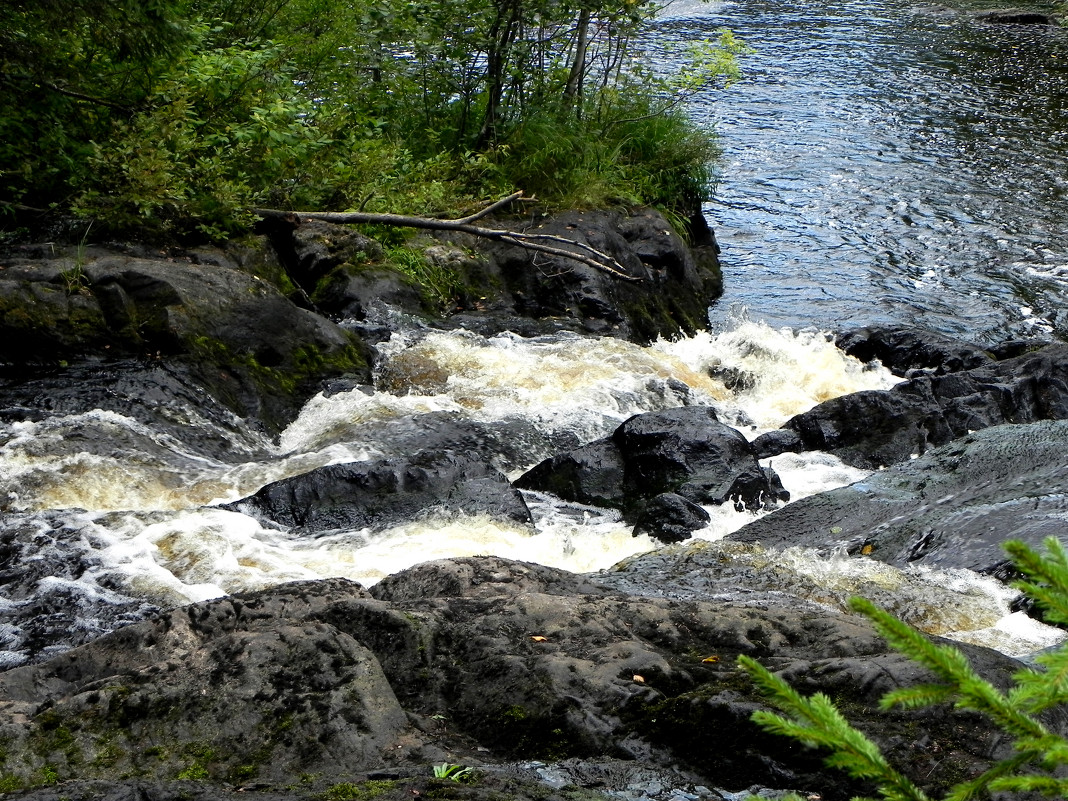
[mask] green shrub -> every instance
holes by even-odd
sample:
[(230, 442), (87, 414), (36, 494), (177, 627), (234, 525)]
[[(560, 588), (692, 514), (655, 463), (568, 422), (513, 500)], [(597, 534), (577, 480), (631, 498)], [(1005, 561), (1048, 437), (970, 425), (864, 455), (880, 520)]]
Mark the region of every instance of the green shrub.
[[(933, 644), (926, 636), (863, 599), (854, 598), (852, 608), (868, 617), (891, 646), (928, 669), (936, 677), (934, 682), (893, 691), (882, 697), (882, 708), (914, 708), (953, 702), (956, 708), (984, 713), (1013, 739), (1015, 754), (998, 762), (981, 775), (953, 786), (943, 799), (957, 801), (983, 797), (990, 792), (1036, 792), (1068, 798), (1068, 778), (1052, 774), (1068, 763), (1068, 740), (1044, 726), (1040, 714), (1068, 700), (1068, 643), (1035, 658), (1040, 670), (1024, 669), (1015, 674), (1015, 686), (1007, 693), (1000, 692), (972, 669), (965, 656), (955, 647)], [(754, 712), (751, 719), (770, 732), (789, 736), (807, 745), (830, 750), (826, 764), (877, 784), (882, 797), (890, 801), (929, 801), (929, 796), (887, 762), (877, 746), (864, 734), (850, 725), (828, 697), (820, 692), (806, 698), (750, 657), (740, 656), (739, 663), (783, 715), (764, 710)], [(1015, 585), (1038, 604), (1049, 622), (1068, 626), (1068, 555), (1057, 538), (1047, 538), (1045, 556), (1014, 540), (1004, 545), (1024, 579)]]

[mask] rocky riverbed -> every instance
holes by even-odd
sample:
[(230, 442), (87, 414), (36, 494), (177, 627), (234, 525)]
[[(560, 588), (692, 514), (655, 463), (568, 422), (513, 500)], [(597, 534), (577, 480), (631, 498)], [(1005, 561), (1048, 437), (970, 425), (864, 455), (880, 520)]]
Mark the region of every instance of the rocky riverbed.
[[(861, 373), (878, 360), (900, 383), (825, 399), (760, 435), (753, 421), (715, 407), (705, 392), (744, 390), (762, 377), (737, 366), (653, 376), (643, 386), (661, 405), (587, 436), (516, 418), (488, 422), (442, 407), (375, 420), (345, 452), (237, 481), (249, 491), (221, 501), (217, 486), (188, 479), (207, 462), (240, 473), (252, 461), (276, 458), (279, 436), (311, 397), (359, 396), (388, 385), (398, 399), (447, 385), (459, 371), (411, 350), (386, 363), (392, 336), (415, 325), (415, 339), (462, 327), (486, 335), (611, 337), (640, 343), (694, 333), (719, 286), (714, 243), (703, 229), (689, 248), (654, 211), (630, 214), (570, 214), (536, 224), (608, 252), (641, 282), (626, 283), (576, 263), (535, 261), (514, 247), (450, 240), (423, 241), (427, 264), (448, 270), (462, 288), (443, 310), (383, 261), (378, 243), (327, 224), (286, 225), (229, 247), (160, 252), (115, 245), (21, 247), (0, 261), (0, 410), (8, 475), (0, 475), (0, 641), (11, 656), (0, 678), (0, 788), (26, 798), (192, 799), (251, 793), (274, 798), (696, 799), (742, 797), (747, 787), (788, 789), (830, 800), (872, 790), (824, 767), (819, 754), (759, 730), (748, 717), (764, 703), (733, 663), (739, 654), (754, 656), (807, 691), (824, 691), (916, 781), (933, 790), (974, 774), (1008, 752), (1008, 742), (987, 720), (949, 709), (879, 712), (882, 692), (924, 679), (920, 670), (890, 650), (844, 603), (847, 593), (790, 566), (790, 549), (806, 548), (867, 569), (929, 565), (1006, 577), (1000, 543), (1011, 537), (1034, 543), (1063, 531), (1062, 454), (1068, 434), (1068, 347), (1034, 340), (986, 348), (903, 327), (841, 332), (837, 344)], [(135, 475), (138, 460), (167, 462), (160, 484), (173, 506), (135, 510), (132, 499), (149, 491), (133, 479), (92, 509), (94, 525), (168, 525), (167, 508), (196, 508), (220, 521), (251, 520), (272, 536), (326, 540), (356, 529), (363, 536), (425, 518), (486, 519), (533, 533), (532, 505), (551, 495), (587, 517), (602, 508), (656, 548), (603, 571), (579, 573), (498, 556), (461, 557), (418, 564), (366, 587), (342, 578), (281, 582), (189, 604), (120, 576), (88, 528), (72, 524), (75, 490), (107, 458)], [(896, 585), (873, 579), (866, 594), (908, 618), (911, 598), (933, 593), (942, 618), (912, 621), (935, 636), (989, 625), (953, 591), (924, 586), (922, 573), (896, 572)], [(796, 500), (772, 462), (809, 450), (830, 453), (851, 467), (877, 471), (856, 484)], [(990, 648), (961, 644), (981, 674), (1003, 687), (1021, 663)], [(751, 520), (719, 543), (694, 537), (719, 507)], [(162, 557), (182, 561), (176, 534), (154, 541)], [(472, 768), (457, 781), (432, 774), (442, 764)], [(50, 436), (48, 426), (76, 418), (87, 424)], [(42, 453), (62, 466), (50, 472), (35, 466)], [(91, 575), (95, 594), (70, 590)]]

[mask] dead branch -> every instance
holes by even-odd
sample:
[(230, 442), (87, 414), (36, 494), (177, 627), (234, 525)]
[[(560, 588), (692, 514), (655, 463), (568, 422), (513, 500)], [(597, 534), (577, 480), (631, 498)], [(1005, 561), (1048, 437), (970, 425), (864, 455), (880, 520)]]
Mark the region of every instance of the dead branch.
[[(629, 275), (618, 261), (606, 254), (584, 243), (549, 234), (536, 234), (477, 226), (472, 223), (521, 198), (523, 193), (517, 191), (466, 217), (448, 220), (386, 213), (348, 212), (295, 212), (272, 209), (253, 209), (253, 213), (263, 218), (286, 219), (299, 223), (303, 218), (341, 224), (361, 224), (382, 225), (430, 230), (456, 231), (512, 244), (532, 251), (580, 262), (625, 281), (636, 282), (642, 278)], [(574, 248), (581, 252), (545, 244), (546, 240)]]

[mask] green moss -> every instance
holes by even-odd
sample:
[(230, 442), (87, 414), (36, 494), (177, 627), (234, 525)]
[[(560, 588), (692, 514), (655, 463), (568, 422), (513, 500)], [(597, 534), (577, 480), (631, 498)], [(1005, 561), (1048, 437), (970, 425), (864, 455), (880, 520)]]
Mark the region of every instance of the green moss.
[(25, 788), (25, 784), (22, 780), (15, 776), (10, 774), (0, 774), (0, 793), (5, 793), (14, 792)]
[(47, 786), (53, 785), (58, 783), (60, 778), (59, 773), (56, 767), (49, 763), (41, 767), (38, 772), (35, 784)]
[(182, 780), (202, 780), (210, 778), (209, 765), (217, 759), (216, 751), (208, 744), (200, 742), (190, 742), (182, 747), (182, 755), (186, 760), (186, 765), (177, 773), (175, 778)]
[(385, 780), (371, 780), (359, 783), (339, 783), (328, 789), (323, 795), (326, 801), (370, 801), (390, 791), (397, 785), (397, 781)]

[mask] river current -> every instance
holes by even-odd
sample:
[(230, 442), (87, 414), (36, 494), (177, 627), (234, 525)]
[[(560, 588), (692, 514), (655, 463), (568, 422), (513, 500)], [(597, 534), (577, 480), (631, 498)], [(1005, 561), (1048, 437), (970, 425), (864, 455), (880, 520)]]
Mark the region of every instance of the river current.
[(680, 0), (670, 4), (659, 24), (655, 50), (664, 61), (682, 58), (687, 42), (714, 37), (718, 28), (728, 28), (756, 50), (742, 60), (744, 79), (728, 89), (703, 91), (689, 102), (694, 118), (716, 125), (724, 152), (714, 200), (705, 208), (723, 249), (726, 291), (712, 318), (724, 322), (732, 305), (741, 305), (773, 325), (842, 327), (873, 322), (915, 323), (985, 343), (1065, 332), (1068, 277), (1068, 35), (1059, 28), (979, 23), (972, 10), (897, 0), (728, 0), (716, 4)]
[[(580, 571), (596, 571), (659, 546), (647, 537), (635, 537), (615, 514), (527, 492), (536, 525), (532, 529), (481, 517), (431, 516), (388, 531), (340, 531), (313, 538), (262, 526), (252, 517), (212, 506), (249, 495), (267, 483), (324, 465), (389, 456), (392, 434), (439, 414), (502, 427), (518, 421), (525, 432), (522, 446), (492, 456), (495, 465), (513, 478), (568, 443), (604, 437), (629, 415), (686, 404), (714, 405), (721, 417), (751, 438), (822, 401), (852, 391), (889, 387), (897, 380), (879, 365), (862, 365), (834, 348), (832, 331), (877, 322), (914, 323), (983, 342), (1060, 333), (1059, 310), (1068, 287), (1068, 235), (1063, 231), (1066, 38), (1057, 31), (984, 26), (951, 9), (915, 8), (896, 0), (835, 5), (769, 0), (699, 4), (677, 1), (659, 19), (650, 45), (663, 65), (678, 57), (684, 43), (728, 26), (757, 50), (744, 60), (745, 80), (728, 90), (701, 93), (689, 105), (696, 119), (717, 126), (724, 152), (716, 197), (705, 209), (723, 250), (726, 292), (710, 311), (711, 331), (646, 347), (613, 340), (565, 335), (532, 339), (435, 331), (410, 323), (382, 347), (375, 388), (314, 397), (277, 442), (248, 431), (226, 463), (195, 455), (179, 441), (114, 412), (97, 411), (0, 424), (0, 668), (47, 656), (159, 609), (298, 579), (343, 576), (368, 584), (423, 560), (490, 553)], [(736, 544), (723, 549), (723, 558), (751, 567), (756, 582), (769, 557), (796, 577), (781, 589), (836, 608), (867, 586), (926, 630), (1022, 654), (1050, 644), (1061, 635), (1009, 611), (1013, 593), (994, 580), (963, 571), (897, 570), (873, 561), (795, 551), (771, 556)], [(866, 475), (824, 453), (776, 456), (774, 467), (795, 499), (860, 480)], [(711, 507), (712, 523), (696, 537), (715, 542), (756, 514)], [(714, 375), (747, 376), (729, 388)]]

